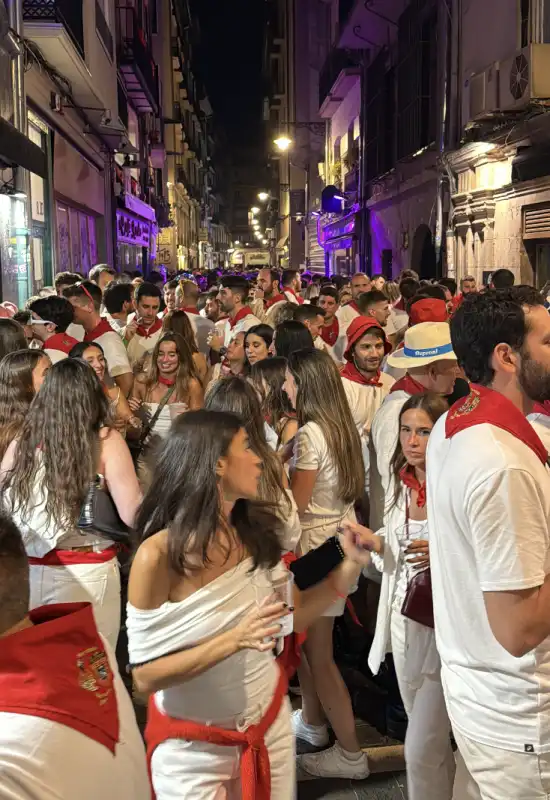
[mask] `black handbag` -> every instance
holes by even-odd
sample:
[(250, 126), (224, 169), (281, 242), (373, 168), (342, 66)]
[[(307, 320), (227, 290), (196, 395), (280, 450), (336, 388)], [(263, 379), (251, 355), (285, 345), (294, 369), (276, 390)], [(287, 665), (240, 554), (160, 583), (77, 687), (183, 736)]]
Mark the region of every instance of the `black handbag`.
[(323, 581), (344, 560), (345, 555), (337, 537), (333, 535), (321, 545), (290, 564), (289, 569), (294, 575), (295, 583), (299, 590), (303, 591)]
[(77, 526), (83, 533), (93, 531), (124, 545), (131, 545), (130, 529), (121, 519), (115, 504), (110, 494), (103, 484), (102, 479), (98, 474), (91, 483), (87, 496), (82, 506)]

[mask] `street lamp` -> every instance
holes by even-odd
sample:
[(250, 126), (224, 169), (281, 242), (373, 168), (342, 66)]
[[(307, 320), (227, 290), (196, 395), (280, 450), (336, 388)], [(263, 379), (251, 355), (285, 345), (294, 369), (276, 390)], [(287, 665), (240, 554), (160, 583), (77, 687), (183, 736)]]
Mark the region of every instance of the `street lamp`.
[(269, 194), (267, 192), (263, 191), (262, 191), (257, 194), (258, 199), (262, 202), (266, 202), (269, 198)]
[(280, 152), (285, 152), (292, 146), (293, 142), (287, 135), (282, 135), (274, 140), (274, 143)]
[(252, 207), (250, 210), (253, 216), (259, 213), (260, 212), (260, 208), (255, 206), (256, 207)]

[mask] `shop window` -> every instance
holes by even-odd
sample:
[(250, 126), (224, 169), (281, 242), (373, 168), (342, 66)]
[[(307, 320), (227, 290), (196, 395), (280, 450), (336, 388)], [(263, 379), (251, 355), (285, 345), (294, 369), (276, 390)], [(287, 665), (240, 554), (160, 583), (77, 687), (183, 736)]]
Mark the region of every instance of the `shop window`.
[(86, 275), (91, 267), (97, 262), (97, 250), (96, 221), (94, 217), (57, 200), (56, 208), (57, 228), (58, 271), (70, 271)]

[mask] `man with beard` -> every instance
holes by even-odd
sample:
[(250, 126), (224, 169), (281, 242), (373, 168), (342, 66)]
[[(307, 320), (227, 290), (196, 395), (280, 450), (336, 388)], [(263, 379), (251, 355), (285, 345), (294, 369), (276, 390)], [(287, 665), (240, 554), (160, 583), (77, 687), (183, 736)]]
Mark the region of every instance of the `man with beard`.
[(247, 303), (249, 292), (248, 282), (244, 277), (233, 275), (226, 275), (221, 278), (218, 294), (218, 299), (222, 313), (227, 314), (227, 319), (217, 325), (216, 329), (220, 334), (213, 333), (209, 339), (209, 346), (218, 353), (222, 347), (227, 347), (232, 339), (240, 332), (245, 332), (253, 326), (260, 324), (260, 320), (253, 314)]
[(253, 301), (251, 307), (256, 316), (274, 327), (273, 322), (273, 316), (279, 307), (287, 301), (286, 296), (280, 291), (279, 284), (279, 274), (276, 270), (268, 268), (262, 268), (259, 272), (257, 278)]
[(429, 439), (427, 465), (427, 496), (430, 525), (430, 557), (436, 632), (446, 701), (459, 751), (454, 797), (490, 800), (532, 800), (550, 797), (550, 479), (546, 448), (526, 418), (535, 404), (550, 400), (550, 318), (539, 293), (529, 286), (474, 293), (465, 299), (451, 321), (453, 346), (460, 363), (472, 384), (470, 396), (457, 402), (436, 424)]
[(368, 445), (373, 418), (394, 383), (394, 379), (381, 371), (382, 360), (391, 349), (383, 330), (373, 318), (359, 316), (354, 319), (348, 329), (346, 350), (344, 356), (347, 362), (341, 373), (343, 386), (353, 418), (361, 438), (366, 476), (368, 476), (369, 462)]

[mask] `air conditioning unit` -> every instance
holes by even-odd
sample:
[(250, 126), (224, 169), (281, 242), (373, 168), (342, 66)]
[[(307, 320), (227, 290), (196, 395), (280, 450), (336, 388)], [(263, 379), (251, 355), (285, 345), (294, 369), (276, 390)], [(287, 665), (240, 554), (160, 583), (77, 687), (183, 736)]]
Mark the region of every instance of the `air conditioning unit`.
[(531, 44), (500, 63), (500, 77), (499, 86), (501, 111), (512, 111), (521, 110), (529, 106), (532, 102), (550, 100), (550, 44)]
[(463, 113), (463, 127), (470, 122), (489, 117), (498, 110), (499, 63), (495, 62), (480, 72), (473, 74), (465, 82)]

